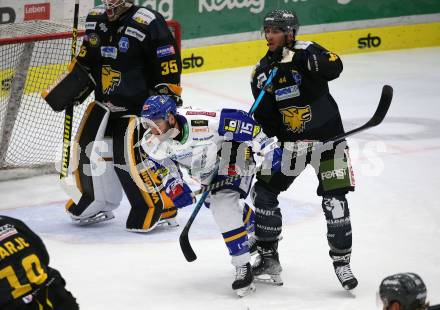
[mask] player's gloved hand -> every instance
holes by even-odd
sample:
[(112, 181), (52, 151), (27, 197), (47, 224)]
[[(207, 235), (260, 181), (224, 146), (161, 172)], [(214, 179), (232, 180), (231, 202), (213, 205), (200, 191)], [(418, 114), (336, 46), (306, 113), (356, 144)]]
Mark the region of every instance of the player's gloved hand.
[(297, 49), (299, 50), (295, 50), (295, 54), (293, 58), (293, 63), (300, 68), (305, 71), (314, 72), (318, 72), (319, 70), (319, 65), (318, 56), (306, 50), (302, 49)]
[(174, 205), (178, 208), (182, 208), (190, 205), (195, 202), (195, 195), (191, 190), (188, 185), (176, 179), (172, 179), (167, 182), (165, 191), (169, 198), (173, 201)]
[(283, 151), (284, 150), (279, 147), (276, 147), (265, 155), (264, 158), (265, 160), (272, 161), (272, 171), (275, 172), (280, 172), (282, 163)]
[(181, 107), (183, 105), (183, 101), (181, 97), (182, 89), (180, 86), (181, 85), (165, 83), (160, 83), (155, 86), (155, 88), (156, 92), (160, 95), (166, 95), (170, 96), (175, 100), (177, 107)]

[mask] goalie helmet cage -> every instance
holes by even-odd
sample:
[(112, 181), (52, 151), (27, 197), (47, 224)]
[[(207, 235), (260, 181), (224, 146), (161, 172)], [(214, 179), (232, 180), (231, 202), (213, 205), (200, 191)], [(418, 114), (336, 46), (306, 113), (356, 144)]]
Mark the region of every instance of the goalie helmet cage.
[[(0, 25), (0, 173), (0, 180), (19, 178), (48, 173), (56, 173), (61, 157), (63, 138), (64, 113), (55, 113), (41, 97), (41, 92), (49, 87), (66, 71), (71, 55), (71, 43), (72, 37), (71, 26), (44, 21), (34, 21), (12, 24)], [(93, 99), (93, 94), (82, 104), (74, 108), (72, 135), (74, 137), (83, 114), (89, 104)], [(166, 21), (179, 46), (181, 42), (181, 30), (180, 25), (176, 20)], [(78, 34), (78, 46), (80, 46), (84, 31), (80, 30)]]

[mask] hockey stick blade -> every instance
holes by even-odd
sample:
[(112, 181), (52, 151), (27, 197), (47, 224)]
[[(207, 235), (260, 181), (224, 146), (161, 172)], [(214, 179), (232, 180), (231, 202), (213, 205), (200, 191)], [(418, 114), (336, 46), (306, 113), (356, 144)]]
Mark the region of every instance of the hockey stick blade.
[(198, 213), (203, 205), (203, 204), (209, 193), (210, 192), (205, 192), (199, 200), (196, 205), (188, 221), (182, 231), (179, 237), (180, 246), (183, 254), (188, 262), (196, 261), (197, 257), (193, 249), (192, 248), (190, 243), (188, 234), (192, 224)]
[(384, 85), (382, 91), (378, 106), (374, 114), (368, 122), (361, 126), (345, 133), (332, 139), (334, 143), (335, 142), (346, 138), (361, 131), (374, 127), (378, 125), (382, 122), (386, 115), (389, 109), (393, 96), (393, 88), (388, 85)]

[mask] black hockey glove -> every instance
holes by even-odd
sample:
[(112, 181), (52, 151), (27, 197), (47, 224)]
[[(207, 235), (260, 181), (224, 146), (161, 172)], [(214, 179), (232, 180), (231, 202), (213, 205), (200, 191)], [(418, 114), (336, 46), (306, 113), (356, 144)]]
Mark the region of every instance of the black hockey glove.
[(302, 70), (304, 71), (313, 72), (318, 72), (320, 68), (319, 67), (319, 62), (318, 58), (319, 56), (308, 51), (303, 49), (296, 49), (295, 51), (294, 49), (295, 55), (293, 59), (293, 63)]
[(162, 84), (157, 84), (155, 87), (155, 91), (156, 91), (158, 95), (167, 95), (172, 97), (176, 102), (177, 107), (181, 107), (183, 105), (183, 101), (181, 97), (182, 88), (178, 85), (176, 84), (160, 83)]

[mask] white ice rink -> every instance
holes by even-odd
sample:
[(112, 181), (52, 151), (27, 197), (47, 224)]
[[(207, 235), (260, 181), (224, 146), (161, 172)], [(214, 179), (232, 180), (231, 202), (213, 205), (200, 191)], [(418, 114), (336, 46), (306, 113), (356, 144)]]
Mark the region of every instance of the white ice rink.
[[(66, 196), (58, 186), (56, 175), (0, 183), (0, 213), (21, 219), (43, 237), (51, 256), (51, 265), (61, 271), (83, 310), (143, 309), (275, 310), (282, 309), (376, 309), (375, 295), (382, 277), (399, 272), (417, 272), (425, 280), (432, 305), (440, 302), (440, 47), (344, 56), (344, 71), (339, 79), (329, 85), (338, 104), (347, 130), (364, 123), (376, 109), (382, 85), (393, 85), (395, 96), (388, 115), (382, 125), (349, 139), (357, 186), (356, 191), (348, 195), (353, 229), (352, 269), (360, 281), (354, 297), (342, 289), (334, 273), (328, 253), (325, 222), (320, 199), (316, 195), (317, 179), (309, 168), (280, 199), (284, 222), (283, 239), (280, 243), (280, 257), (283, 268), (284, 287), (274, 287), (258, 283), (255, 294), (240, 299), (232, 292), (233, 269), (225, 246), (207, 209), (203, 209), (190, 232), (190, 240), (199, 258), (193, 263), (186, 262), (180, 250), (178, 236), (193, 207), (182, 210), (177, 218), (182, 227), (170, 230), (158, 229), (148, 234), (137, 234), (124, 231), (128, 202), (124, 200), (113, 221), (82, 228), (72, 225), (64, 209)], [(182, 76), (185, 104), (211, 108), (234, 107), (248, 110), (253, 100), (249, 89), (250, 67)]]

